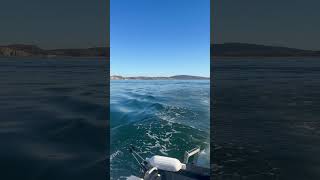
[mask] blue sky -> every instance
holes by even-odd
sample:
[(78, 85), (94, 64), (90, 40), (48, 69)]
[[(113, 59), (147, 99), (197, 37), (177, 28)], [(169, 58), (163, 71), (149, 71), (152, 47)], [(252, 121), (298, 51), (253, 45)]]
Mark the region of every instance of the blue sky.
[(210, 72), (210, 0), (110, 0), (110, 35), (111, 57), (111, 75), (136, 76), (165, 76), (185, 74), (190, 75), (209, 76)]

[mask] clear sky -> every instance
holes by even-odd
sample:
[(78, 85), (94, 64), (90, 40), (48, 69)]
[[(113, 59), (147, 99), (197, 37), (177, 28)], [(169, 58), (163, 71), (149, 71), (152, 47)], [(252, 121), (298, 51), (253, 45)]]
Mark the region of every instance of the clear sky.
[(136, 76), (156, 76), (187, 75), (196, 75), (209, 77), (210, 71), (210, 0), (110, 0), (110, 33), (111, 55), (111, 75)]
[(234, 42), (251, 43), (282, 46), (305, 49), (316, 50), (320, 50), (320, 34), (319, 36), (320, 28), (320, 9), (320, 0), (246, 0), (213, 0), (212, 7), (212, 11), (213, 17), (210, 19), (213, 25), (211, 32), (214, 43)]
[(0, 45), (14, 44), (18, 43), (27, 44), (34, 44), (46, 49), (65, 48), (84, 48), (96, 46), (109, 46), (109, 6), (108, 0), (1, 0), (0, 9)]

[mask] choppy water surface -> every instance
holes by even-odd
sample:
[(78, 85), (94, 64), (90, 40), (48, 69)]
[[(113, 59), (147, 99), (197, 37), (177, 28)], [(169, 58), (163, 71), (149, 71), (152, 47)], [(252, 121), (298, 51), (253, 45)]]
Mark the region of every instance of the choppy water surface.
[(218, 59), (213, 62), (214, 92), (214, 103), (213, 112), (214, 116), (213, 131), (213, 171), (215, 179), (284, 179), (299, 180), (303, 179), (314, 180), (320, 180), (320, 58), (239, 58), (237, 59)]
[(83, 179), (98, 179), (105, 174), (104, 160), (106, 156), (106, 137), (107, 105), (107, 61), (103, 59), (89, 58), (16, 58), (0, 58), (0, 140), (1, 144), (0, 155), (1, 178), (6, 179)]
[(210, 129), (209, 110), (209, 101), (210, 97), (209, 93), (210, 87), (209, 81), (174, 81), (176, 80), (162, 81), (158, 80), (152, 81), (140, 80), (142, 81), (127, 80), (129, 81), (111, 81), (111, 97), (110, 101), (111, 117), (111, 179), (124, 179), (131, 175), (135, 175), (139, 173), (139, 166), (130, 154), (128, 150), (130, 143), (140, 149), (142, 157), (149, 157), (154, 154), (175, 157), (182, 161), (184, 152), (193, 148), (198, 145), (207, 150), (202, 155), (199, 163), (205, 166), (209, 166), (209, 133)]

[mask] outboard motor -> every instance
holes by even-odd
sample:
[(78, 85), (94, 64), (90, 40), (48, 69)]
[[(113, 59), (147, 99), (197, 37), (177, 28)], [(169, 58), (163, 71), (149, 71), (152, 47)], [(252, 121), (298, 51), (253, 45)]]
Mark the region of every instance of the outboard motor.
[(156, 156), (154, 156), (150, 158), (146, 158), (146, 160), (152, 167), (156, 167), (158, 169), (173, 172), (177, 172), (182, 169), (186, 169), (186, 165), (180, 162), (178, 159), (169, 157), (154, 155)]
[[(198, 180), (198, 179), (205, 180), (210, 180), (210, 169), (197, 166), (194, 162), (196, 161), (198, 156), (200, 152), (200, 148), (198, 147), (186, 152), (184, 159), (184, 163), (182, 163), (177, 159), (175, 158), (156, 155), (149, 158), (144, 159), (138, 154), (136, 150), (137, 150), (133, 145), (129, 147), (130, 152), (141, 167), (142, 176), (139, 177), (135, 176), (131, 176), (126, 179), (131, 180), (159, 180), (163, 179), (168, 180)], [(188, 163), (190, 157), (193, 157), (194, 163)]]

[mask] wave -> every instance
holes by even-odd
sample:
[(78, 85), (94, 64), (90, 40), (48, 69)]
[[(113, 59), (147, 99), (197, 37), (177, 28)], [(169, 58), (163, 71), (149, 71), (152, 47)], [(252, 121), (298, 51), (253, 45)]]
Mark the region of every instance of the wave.
[[(131, 144), (135, 146), (140, 150), (141, 157), (149, 157), (155, 154), (174, 157), (182, 159), (185, 151), (193, 148), (198, 145), (203, 149), (207, 149), (209, 142), (208, 140), (209, 134), (208, 128), (203, 128), (209, 125), (209, 101), (208, 90), (209, 92), (208, 84), (189, 84), (185, 82), (176, 84), (169, 84), (173, 82), (150, 82), (140, 82), (136, 84), (131, 82), (111, 83), (111, 102), (110, 106), (111, 118), (111, 151), (112, 155), (111, 170), (111, 177), (114, 179), (130, 176), (135, 172), (139, 172), (139, 167), (129, 153), (128, 148)], [(202, 152), (201, 157), (206, 157), (208, 150)], [(125, 170), (123, 164), (129, 165)], [(201, 160), (203, 164), (209, 161)]]

